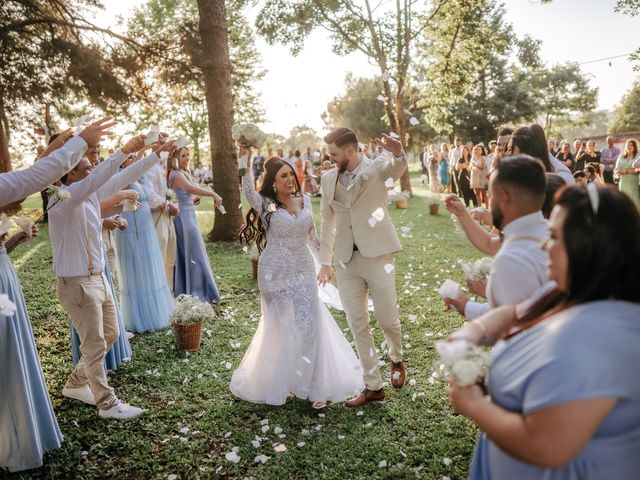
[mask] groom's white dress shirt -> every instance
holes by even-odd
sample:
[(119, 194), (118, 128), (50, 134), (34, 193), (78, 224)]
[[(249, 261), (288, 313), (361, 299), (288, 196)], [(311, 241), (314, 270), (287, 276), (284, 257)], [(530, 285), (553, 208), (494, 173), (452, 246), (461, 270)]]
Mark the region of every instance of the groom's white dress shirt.
[(101, 273), (104, 267), (103, 257), (102, 224), (100, 201), (113, 195), (135, 181), (160, 160), (157, 155), (153, 153), (119, 172), (118, 169), (128, 156), (121, 151), (118, 151), (97, 166), (95, 170), (84, 179), (65, 188), (71, 195), (70, 200), (58, 202), (54, 205), (55, 198), (51, 199), (49, 215), (50, 235), (53, 248), (53, 267), (57, 277), (71, 277), (87, 275), (94, 273)]
[(487, 283), (486, 290), (488, 303), (467, 302), (464, 313), (467, 320), (471, 320), (498, 306), (507, 305), (515, 305), (528, 299), (542, 286), (548, 282), (548, 254), (541, 249), (541, 244), (549, 238), (549, 227), (547, 221), (539, 211), (513, 220), (503, 230), (503, 243), (494, 260), (490, 276)]
[(75, 136), (49, 155), (38, 160), (29, 168), (0, 174), (0, 206), (9, 203), (22, 199), (32, 194), (43, 190), (77, 165), (88, 146), (80, 136)]

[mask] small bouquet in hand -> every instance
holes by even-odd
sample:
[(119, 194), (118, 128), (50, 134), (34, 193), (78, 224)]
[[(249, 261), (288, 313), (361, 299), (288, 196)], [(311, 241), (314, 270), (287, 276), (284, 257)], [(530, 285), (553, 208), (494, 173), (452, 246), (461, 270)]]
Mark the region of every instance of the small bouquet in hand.
[[(255, 124), (247, 123), (246, 124), (234, 125), (232, 128), (232, 137), (237, 143), (239, 145), (246, 148), (253, 148), (260, 149), (266, 140), (266, 136)], [(246, 173), (248, 158), (244, 156), (239, 158), (239, 175), (243, 177)]]
[(454, 281), (447, 279), (436, 292), (441, 295), (444, 299), (457, 299), (460, 295), (461, 292), (460, 285)]
[(174, 190), (170, 188), (168, 188), (165, 194), (165, 197), (166, 201), (171, 202), (175, 202), (177, 197), (176, 198), (176, 194)]
[(32, 240), (34, 223), (30, 217), (25, 216), (21, 216), (13, 219), (16, 224), (26, 236), (27, 240)]
[(436, 342), (436, 349), (445, 368), (446, 374), (452, 378), (461, 386), (469, 386), (483, 381), (489, 371), (489, 354), (478, 347), (469, 343), (463, 339), (457, 339), (450, 341), (442, 341)]
[(461, 263), (460, 265), (467, 279), (472, 280), (477, 280), (486, 281), (490, 274), (492, 268), (493, 262), (493, 258), (489, 257), (484, 257), (476, 261), (471, 264), (469, 263)]

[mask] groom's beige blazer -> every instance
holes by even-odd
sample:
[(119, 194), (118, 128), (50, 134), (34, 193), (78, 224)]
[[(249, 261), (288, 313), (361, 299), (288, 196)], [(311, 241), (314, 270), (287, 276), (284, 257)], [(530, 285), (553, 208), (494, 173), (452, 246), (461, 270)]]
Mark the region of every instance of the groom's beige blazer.
[[(397, 181), (407, 168), (405, 157), (396, 158), (390, 153), (371, 160), (364, 157), (351, 186), (347, 189), (338, 184), (339, 172), (335, 167), (324, 174), (321, 180), (322, 195), (321, 200), (321, 228), (319, 260), (322, 265), (331, 265), (334, 257), (336, 261), (345, 264), (351, 260), (355, 245), (363, 257), (370, 258), (397, 252), (403, 250), (387, 209), (387, 188), (384, 182), (390, 178)], [(375, 211), (379, 219), (381, 211), (384, 215), (371, 226), (370, 221)]]

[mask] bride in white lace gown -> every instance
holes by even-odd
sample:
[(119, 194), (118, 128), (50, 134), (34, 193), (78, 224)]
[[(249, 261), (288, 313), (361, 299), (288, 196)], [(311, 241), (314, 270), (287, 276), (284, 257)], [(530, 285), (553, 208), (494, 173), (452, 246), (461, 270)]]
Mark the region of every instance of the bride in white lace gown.
[(310, 198), (301, 194), (294, 170), (285, 161), (275, 158), (267, 161), (258, 193), (255, 189), (250, 166), (242, 179), (242, 189), (252, 209), (247, 216), (246, 226), (241, 234), (244, 241), (255, 241), (262, 250), (258, 268), (258, 282), (261, 294), (262, 316), (255, 335), (238, 368), (234, 372), (229, 386), (233, 394), (249, 402), (282, 405), (290, 395), (314, 402), (314, 408), (322, 408), (326, 402), (341, 402), (358, 393), (364, 388), (360, 364), (353, 350), (327, 308), (319, 299), (313, 254), (317, 253), (319, 243), (314, 225)]

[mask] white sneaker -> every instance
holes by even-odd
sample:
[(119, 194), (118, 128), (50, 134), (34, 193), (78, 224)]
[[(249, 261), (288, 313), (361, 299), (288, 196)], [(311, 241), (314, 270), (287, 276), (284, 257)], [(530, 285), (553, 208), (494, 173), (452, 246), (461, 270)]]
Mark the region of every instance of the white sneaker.
[(136, 335), (132, 332), (126, 331), (126, 335), (128, 340), (130, 340), (134, 338), (135, 336)]
[(96, 402), (95, 398), (89, 386), (85, 385), (86, 386), (76, 388), (64, 387), (62, 391), (63, 396), (74, 399), (78, 400), (87, 404), (95, 406)]
[(127, 404), (120, 401), (112, 407), (106, 410), (99, 409), (99, 417), (101, 418), (110, 419), (108, 418), (115, 419), (124, 420), (133, 419), (141, 415), (145, 410)]

